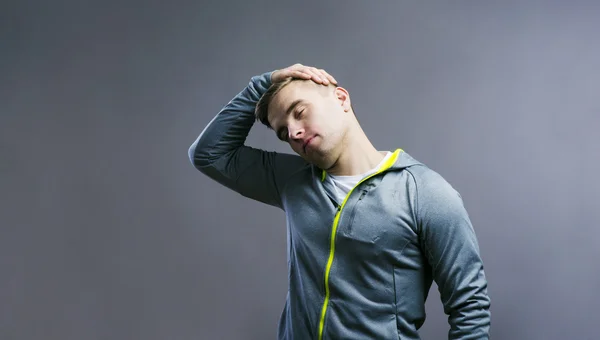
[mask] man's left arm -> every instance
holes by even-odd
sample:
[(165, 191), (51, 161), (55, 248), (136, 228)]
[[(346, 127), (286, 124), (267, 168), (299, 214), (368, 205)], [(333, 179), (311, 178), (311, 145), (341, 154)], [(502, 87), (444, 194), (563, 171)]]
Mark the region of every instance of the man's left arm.
[(417, 195), (416, 210), (421, 246), (431, 266), (434, 279), (437, 283), (450, 328), (448, 335), (449, 339), (489, 339), (489, 330), (491, 322), (490, 309), (490, 299), (487, 292), (487, 281), (476, 235), (460, 195), (454, 188), (437, 173), (429, 169), (417, 181)]

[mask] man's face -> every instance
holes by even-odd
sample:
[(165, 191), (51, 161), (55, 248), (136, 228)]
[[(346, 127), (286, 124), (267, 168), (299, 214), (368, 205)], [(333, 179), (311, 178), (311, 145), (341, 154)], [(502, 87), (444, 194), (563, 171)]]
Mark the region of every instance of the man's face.
[(347, 92), (340, 87), (319, 85), (309, 80), (298, 80), (286, 85), (271, 101), (269, 106), (268, 119), (271, 126), (279, 139), (288, 143), (294, 151), (306, 160), (324, 169), (329, 168), (338, 158), (344, 143), (348, 125), (348, 118), (352, 113), (346, 110), (350, 107)]

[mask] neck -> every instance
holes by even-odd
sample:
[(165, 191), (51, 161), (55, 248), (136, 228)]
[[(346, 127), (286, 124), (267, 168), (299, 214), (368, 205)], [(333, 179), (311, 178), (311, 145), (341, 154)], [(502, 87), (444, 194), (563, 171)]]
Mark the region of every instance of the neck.
[(386, 153), (378, 151), (371, 143), (363, 132), (359, 127), (359, 131), (348, 135), (355, 135), (343, 144), (343, 150), (338, 159), (331, 168), (325, 170), (332, 175), (347, 176), (358, 175), (364, 173), (376, 167), (383, 159)]

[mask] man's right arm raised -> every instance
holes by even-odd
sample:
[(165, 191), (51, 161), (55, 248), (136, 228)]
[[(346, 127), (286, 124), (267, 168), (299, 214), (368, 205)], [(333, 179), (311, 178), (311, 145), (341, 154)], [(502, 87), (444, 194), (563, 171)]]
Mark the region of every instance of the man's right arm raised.
[(212, 179), (244, 196), (283, 209), (280, 194), (286, 179), (294, 169), (302, 165), (304, 161), (299, 156), (262, 150), (243, 145), (252, 127), (256, 121), (255, 114), (256, 105), (262, 95), (272, 85), (271, 79), (272, 71), (260, 75), (252, 77), (248, 85), (222, 108), (215, 117), (211, 120), (188, 150), (189, 159), (197, 169)]

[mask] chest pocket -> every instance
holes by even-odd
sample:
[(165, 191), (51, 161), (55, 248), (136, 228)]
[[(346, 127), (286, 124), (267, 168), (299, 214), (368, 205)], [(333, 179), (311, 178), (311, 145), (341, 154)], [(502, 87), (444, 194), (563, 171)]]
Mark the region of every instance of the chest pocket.
[(402, 200), (395, 195), (386, 195), (379, 191), (385, 189), (369, 185), (356, 188), (357, 192), (351, 193), (357, 198), (348, 202), (342, 211), (343, 215), (338, 226), (337, 243), (338, 251), (365, 261), (381, 257), (382, 253), (398, 255), (413, 236), (409, 226), (410, 220), (405, 217)]

